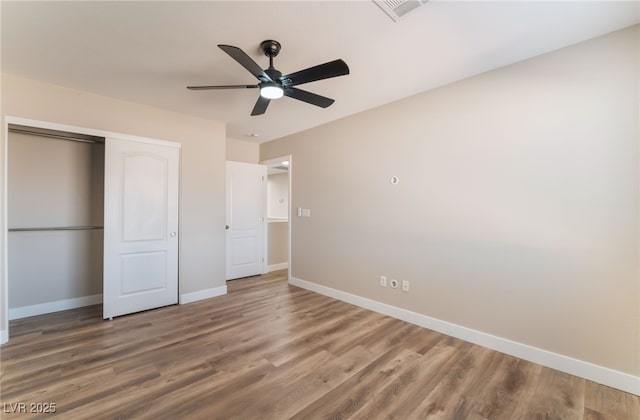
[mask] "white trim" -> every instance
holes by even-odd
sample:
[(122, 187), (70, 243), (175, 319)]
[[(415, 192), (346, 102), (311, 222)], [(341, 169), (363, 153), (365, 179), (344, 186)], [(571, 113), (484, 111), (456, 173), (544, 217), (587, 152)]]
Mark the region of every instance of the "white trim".
[(336, 299), (432, 330), (526, 360), (602, 384), (636, 395), (640, 395), (640, 377), (611, 369), (535, 347), (444, 321), (366, 298), (290, 276), (290, 284)]
[(122, 140), (159, 145), (170, 147), (181, 148), (181, 143), (151, 138), (140, 136), (89, 128), (56, 123), (8, 116), (5, 119), (5, 125), (12, 124), (69, 132), (107, 138), (114, 137)]
[(9, 303), (8, 297), (9, 293), (8, 278), (8, 206), (8, 148), (8, 126), (7, 117), (5, 117), (2, 125), (3, 134), (1, 147), (2, 159), (2, 195), (0, 198), (2, 209), (3, 218), (0, 222), (0, 242), (2, 250), (0, 254), (0, 265), (2, 271), (0, 273), (0, 291), (4, 292), (0, 317), (3, 321), (0, 327), (0, 343), (4, 343), (8, 341), (9, 335), (9, 315), (8, 311)]
[(103, 294), (97, 294), (97, 295), (93, 295), (56, 301), (39, 304), (20, 307), (9, 309), (9, 319), (12, 320), (66, 310), (103, 303)]
[(180, 304), (186, 304), (202, 300), (220, 296), (227, 294), (227, 285), (217, 287), (184, 294), (180, 295)]
[(267, 269), (266, 273), (268, 273), (274, 271), (285, 269), (288, 269), (288, 262), (284, 262), (284, 263), (273, 264), (271, 265), (267, 265), (266, 269)]

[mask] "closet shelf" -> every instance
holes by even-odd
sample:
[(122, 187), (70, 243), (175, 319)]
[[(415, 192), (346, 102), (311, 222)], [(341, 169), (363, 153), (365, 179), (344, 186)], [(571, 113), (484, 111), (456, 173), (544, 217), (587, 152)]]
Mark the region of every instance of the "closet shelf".
[(103, 226), (70, 226), (66, 227), (46, 227), (24, 228), (9, 228), (8, 231), (11, 232), (36, 231), (52, 231), (75, 230), (92, 230), (103, 229)]

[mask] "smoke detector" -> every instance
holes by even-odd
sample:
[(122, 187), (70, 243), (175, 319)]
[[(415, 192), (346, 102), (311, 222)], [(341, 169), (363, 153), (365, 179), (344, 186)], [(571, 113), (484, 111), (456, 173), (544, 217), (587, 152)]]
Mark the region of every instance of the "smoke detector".
[(428, 2), (428, 0), (373, 0), (373, 2), (385, 12), (390, 18), (396, 22), (410, 13), (416, 10)]

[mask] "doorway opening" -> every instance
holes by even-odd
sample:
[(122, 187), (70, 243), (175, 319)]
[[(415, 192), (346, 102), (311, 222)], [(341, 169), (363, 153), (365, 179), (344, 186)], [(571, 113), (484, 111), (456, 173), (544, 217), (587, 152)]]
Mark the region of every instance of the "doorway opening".
[(285, 269), (291, 270), (291, 179), (292, 166), (291, 156), (289, 155), (261, 162), (267, 166), (267, 230), (265, 252), (265, 273)]

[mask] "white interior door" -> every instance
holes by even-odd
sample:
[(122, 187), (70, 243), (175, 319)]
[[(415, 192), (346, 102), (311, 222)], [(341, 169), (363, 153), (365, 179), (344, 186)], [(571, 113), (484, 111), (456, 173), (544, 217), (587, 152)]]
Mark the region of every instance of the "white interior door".
[(264, 273), (264, 250), (266, 218), (266, 180), (267, 168), (263, 165), (227, 161), (226, 174), (227, 186), (226, 190), (227, 206), (226, 212), (227, 228), (226, 244), (227, 242), (226, 265), (227, 280), (256, 275)]
[(104, 302), (103, 317), (107, 318), (178, 303), (178, 222), (179, 144), (160, 142), (155, 144), (107, 138), (105, 145), (104, 254), (104, 285), (103, 296)]

